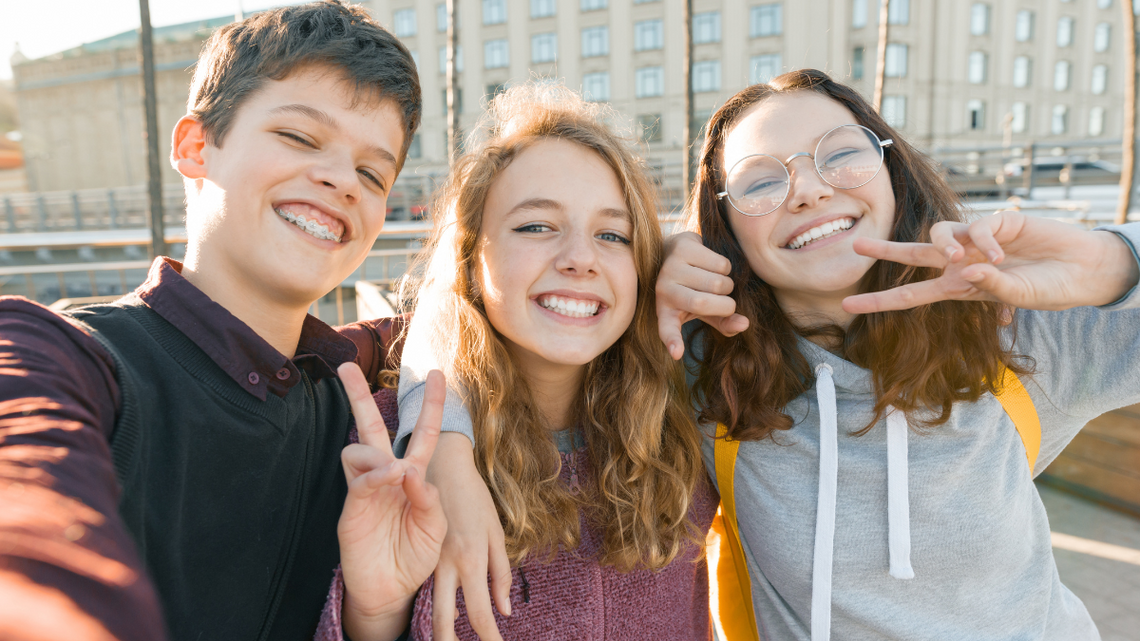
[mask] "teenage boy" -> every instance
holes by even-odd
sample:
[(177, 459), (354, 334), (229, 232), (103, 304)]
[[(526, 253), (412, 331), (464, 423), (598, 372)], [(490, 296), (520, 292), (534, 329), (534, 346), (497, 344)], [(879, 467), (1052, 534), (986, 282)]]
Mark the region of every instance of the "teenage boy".
[[(163, 257), (153, 262), (147, 282), (122, 300), (61, 316), (22, 298), (0, 298), (0, 639), (108, 639), (180, 639), (311, 639), (337, 562), (369, 555), (392, 562), (391, 587), (393, 609), (355, 617), (373, 625), (368, 636), (397, 636), (420, 571), (405, 577), (407, 566), (433, 565), (431, 539), (442, 539), (438, 502), (413, 469), (397, 471), (370, 417), (352, 465), (340, 466), (350, 424), (350, 403), (336, 371), (356, 360), (371, 378), (380, 367), (383, 328), (361, 325), (340, 334), (305, 313), (311, 304), (353, 272), (369, 252), (384, 221), (387, 199), (422, 113), (418, 77), (409, 51), (359, 9), (331, 1), (265, 12), (219, 30), (204, 47), (191, 87), (188, 113), (174, 127), (172, 159), (186, 186), (188, 245), (184, 265)], [(340, 369), (354, 394), (353, 410), (369, 411), (367, 387), (352, 365)], [(341, 530), (357, 548), (338, 548), (337, 524), (344, 508)], [(427, 532), (428, 544), (409, 551), (404, 540)], [(384, 522), (396, 538), (383, 539)]]

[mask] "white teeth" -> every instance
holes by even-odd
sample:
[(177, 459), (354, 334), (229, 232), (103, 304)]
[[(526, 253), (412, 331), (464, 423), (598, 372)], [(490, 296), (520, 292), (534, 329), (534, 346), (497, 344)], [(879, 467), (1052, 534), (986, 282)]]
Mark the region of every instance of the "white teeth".
[(794, 238), (787, 246), (792, 249), (798, 249), (810, 243), (815, 240), (833, 235), (848, 230), (854, 225), (855, 220), (849, 217), (830, 221), (807, 231)]
[(566, 316), (583, 318), (596, 315), (600, 305), (599, 301), (588, 301), (577, 299), (572, 299), (555, 296), (545, 296), (538, 299), (540, 305), (545, 308)]
[(328, 227), (314, 221), (307, 220), (303, 215), (296, 215), (277, 207), (274, 211), (280, 216), (293, 224), (307, 233), (319, 239), (341, 242), (342, 237), (335, 235)]

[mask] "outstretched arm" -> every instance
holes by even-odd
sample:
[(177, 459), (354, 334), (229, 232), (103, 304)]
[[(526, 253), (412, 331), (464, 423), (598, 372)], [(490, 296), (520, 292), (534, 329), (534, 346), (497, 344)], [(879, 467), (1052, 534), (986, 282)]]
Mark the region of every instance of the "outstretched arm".
[(360, 441), (343, 449), (342, 460), (349, 491), (338, 527), (345, 592), (343, 615), (345, 633), (357, 641), (395, 639), (410, 620), (412, 601), (417, 590), (435, 568), (447, 525), (436, 489), (425, 482), (426, 467), (436, 445), (443, 399), (444, 378), (438, 371), (428, 377), (425, 405), (405, 458), (395, 459), (384, 424), (360, 368), (349, 362), (338, 369), (353, 409)]
[(656, 285), (656, 305), (660, 336), (674, 360), (680, 359), (685, 351), (681, 327), (690, 320), (700, 319), (726, 336), (731, 336), (747, 329), (749, 322), (744, 316), (735, 313), (735, 301), (729, 296), (733, 289), (733, 280), (728, 276), (731, 266), (729, 260), (704, 246), (700, 236), (691, 232), (682, 232), (667, 238), (664, 247), (665, 256)]
[(909, 265), (942, 269), (938, 278), (881, 291), (847, 297), (842, 306), (848, 313), (868, 313), (909, 308), (944, 300), (991, 300), (1026, 309), (1059, 310), (1075, 307), (1108, 305), (1122, 298), (1137, 285), (1140, 275), (1134, 248), (1119, 234), (1104, 230), (1086, 231), (1068, 224), (1029, 216), (1013, 211), (1003, 211), (970, 224), (939, 222), (931, 230), (931, 243), (906, 243), (869, 239), (856, 239), (854, 246), (856, 252), (870, 257)]

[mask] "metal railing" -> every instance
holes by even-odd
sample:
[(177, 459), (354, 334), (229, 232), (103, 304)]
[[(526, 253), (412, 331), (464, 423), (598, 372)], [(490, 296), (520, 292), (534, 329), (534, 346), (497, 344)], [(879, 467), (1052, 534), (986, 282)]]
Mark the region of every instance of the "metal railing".
[(968, 197), (992, 196), (1004, 199), (1012, 195), (1031, 197), (1037, 187), (1062, 186), (1066, 200), (1073, 186), (1086, 185), (1115, 184), (1119, 182), (1122, 161), (1121, 140), (1087, 140), (1048, 143), (1032, 142), (1017, 145), (958, 148), (943, 147), (932, 150), (931, 155), (939, 164), (949, 184), (958, 192)]

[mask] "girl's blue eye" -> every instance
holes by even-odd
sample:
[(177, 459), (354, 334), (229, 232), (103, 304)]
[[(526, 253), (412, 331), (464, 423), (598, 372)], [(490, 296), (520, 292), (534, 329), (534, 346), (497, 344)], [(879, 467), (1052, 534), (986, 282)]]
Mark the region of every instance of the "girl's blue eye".
[(602, 232), (597, 237), (601, 239), (610, 242), (618, 242), (628, 246), (631, 241), (618, 233), (612, 232)]

